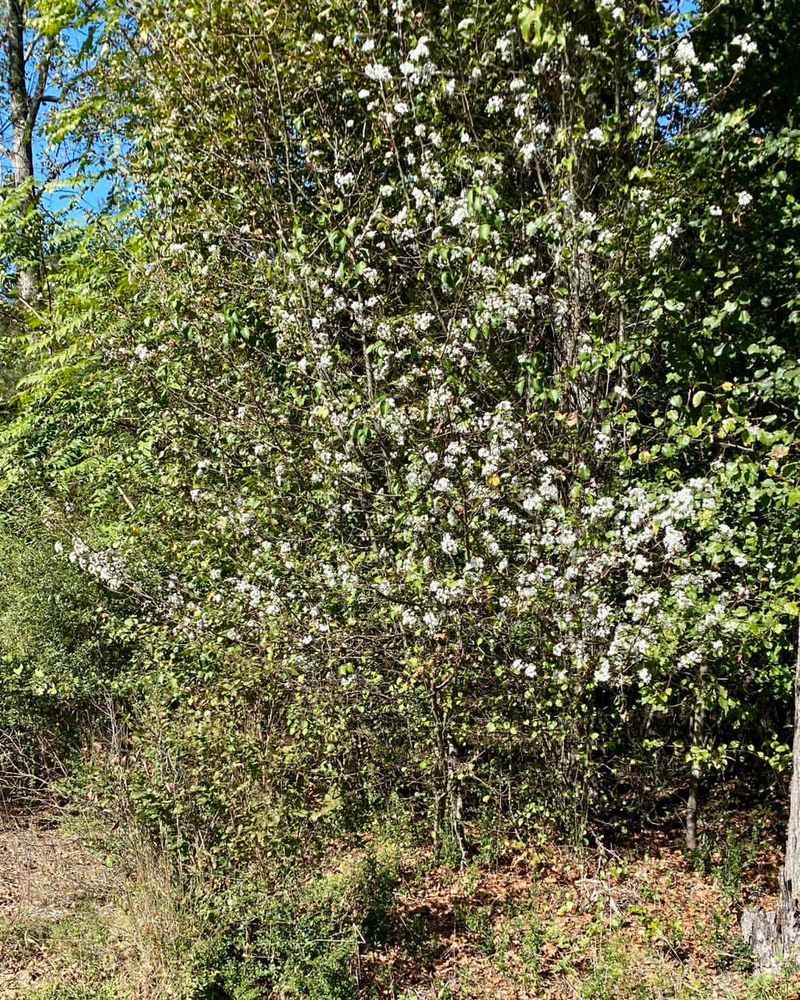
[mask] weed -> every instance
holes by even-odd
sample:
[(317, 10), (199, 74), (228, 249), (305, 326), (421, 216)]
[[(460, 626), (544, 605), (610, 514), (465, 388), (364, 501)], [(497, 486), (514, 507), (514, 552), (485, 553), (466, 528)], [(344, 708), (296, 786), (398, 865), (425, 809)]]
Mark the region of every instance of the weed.
[(792, 974), (798, 971), (795, 969), (788, 968), (774, 974), (762, 974), (751, 979), (747, 985), (745, 1000), (793, 1000), (798, 996), (796, 979), (792, 979)]
[(718, 882), (730, 900), (737, 900), (741, 895), (746, 873), (757, 857), (762, 840), (762, 830), (756, 823), (746, 836), (729, 830), (723, 842), (716, 842), (708, 835), (703, 836), (697, 849), (690, 855), (694, 868), (704, 874), (711, 874)]
[(83, 985), (66, 986), (62, 985), (47, 985), (27, 994), (24, 1000), (121, 1000), (122, 996), (113, 985), (100, 986), (92, 985), (87, 986)]
[(628, 959), (624, 952), (617, 944), (606, 949), (589, 977), (583, 985), (580, 994), (582, 1000), (610, 1000), (621, 995), (620, 986), (628, 971)]
[(493, 955), (497, 947), (491, 911), (486, 908), (472, 908), (467, 911), (464, 920), (464, 925), (466, 929), (474, 938), (481, 953), (487, 956)]
[(716, 966), (721, 971), (730, 970), (741, 973), (752, 973), (754, 966), (754, 957), (752, 949), (744, 940), (738, 927), (727, 913), (717, 911), (713, 913), (713, 929), (711, 937), (713, 947), (716, 953)]

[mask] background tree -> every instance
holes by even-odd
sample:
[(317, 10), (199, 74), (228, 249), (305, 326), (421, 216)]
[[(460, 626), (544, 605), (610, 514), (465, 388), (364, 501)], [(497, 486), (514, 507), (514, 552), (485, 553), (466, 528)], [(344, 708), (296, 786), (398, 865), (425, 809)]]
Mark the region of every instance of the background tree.
[[(0, 154), (10, 165), (11, 183), (6, 187), (3, 207), (4, 229), (2, 249), (8, 270), (16, 276), (17, 300), (31, 306), (39, 292), (50, 252), (47, 235), (54, 231), (56, 217), (65, 212), (68, 217), (100, 203), (106, 185), (97, 188), (97, 176), (103, 173), (107, 152), (95, 134), (81, 127), (84, 119), (79, 108), (97, 97), (97, 89), (89, 80), (104, 28), (109, 28), (110, 11), (93, 3), (65, 5), (44, 0), (34, 5), (22, 0), (8, 0), (3, 7), (0, 100)], [(67, 194), (66, 185), (71, 184), (75, 195), (88, 189), (91, 197), (81, 204)]]
[(31, 13), (24, 0), (7, 0), (4, 11), (3, 25), (6, 113), (3, 131), (8, 138), (2, 153), (12, 164), (14, 186), (17, 190), (16, 206), (20, 217), (20, 233), (28, 245), (18, 266), (18, 297), (24, 304), (31, 304), (36, 296), (38, 280), (37, 275), (41, 262), (41, 228), (38, 216), (38, 193), (36, 189), (34, 151), (34, 135), (43, 103), (58, 100), (47, 92), (55, 45), (54, 37), (46, 37), (31, 28)]

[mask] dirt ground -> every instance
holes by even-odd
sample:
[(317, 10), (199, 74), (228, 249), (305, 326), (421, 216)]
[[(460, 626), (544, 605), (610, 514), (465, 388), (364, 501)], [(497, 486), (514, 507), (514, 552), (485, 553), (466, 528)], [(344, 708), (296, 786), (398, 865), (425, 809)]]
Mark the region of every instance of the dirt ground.
[(45, 815), (24, 816), (0, 813), (0, 999), (24, 997), (35, 992), (38, 983), (45, 981), (53, 970), (49, 956), (53, 935), (89, 910), (93, 912), (108, 896), (112, 887), (111, 873), (85, 847), (78, 836), (65, 834), (53, 817)]
[(45, 816), (29, 817), (0, 815), (0, 917), (7, 919), (58, 919), (67, 915), (88, 898), (95, 899), (108, 889), (109, 873), (83, 845), (78, 836), (65, 834), (54, 819)]

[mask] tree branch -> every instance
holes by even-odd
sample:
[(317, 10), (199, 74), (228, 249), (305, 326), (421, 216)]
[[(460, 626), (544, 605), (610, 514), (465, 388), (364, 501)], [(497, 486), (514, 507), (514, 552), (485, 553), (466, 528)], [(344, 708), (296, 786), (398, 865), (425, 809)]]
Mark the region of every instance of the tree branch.
[(27, 129), (32, 130), (36, 122), (42, 103), (54, 103), (57, 99), (45, 95), (51, 64), (51, 60), (54, 47), (54, 40), (50, 39), (40, 61), (36, 84), (29, 98), (27, 120)]

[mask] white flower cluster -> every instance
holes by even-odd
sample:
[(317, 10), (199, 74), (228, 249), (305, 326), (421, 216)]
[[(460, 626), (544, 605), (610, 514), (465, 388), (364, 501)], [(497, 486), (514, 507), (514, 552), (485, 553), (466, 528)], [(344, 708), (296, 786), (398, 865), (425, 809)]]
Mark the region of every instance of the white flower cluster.
[(676, 236), (679, 234), (681, 227), (679, 221), (673, 221), (668, 225), (664, 231), (656, 233), (651, 240), (649, 248), (649, 253), (651, 260), (659, 255), (672, 244)]
[(86, 545), (80, 537), (76, 536), (73, 540), (72, 548), (68, 555), (69, 561), (96, 579), (112, 591), (121, 591), (125, 584), (125, 564), (120, 554), (112, 549), (93, 551)]
[(741, 72), (746, 65), (749, 56), (756, 54), (758, 50), (757, 44), (752, 39), (749, 33), (744, 33), (731, 38), (731, 45), (739, 50), (740, 54), (734, 62), (733, 66), (734, 72)]

